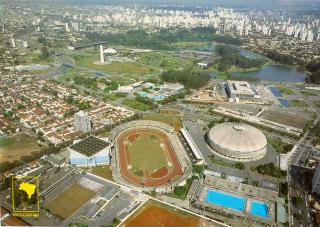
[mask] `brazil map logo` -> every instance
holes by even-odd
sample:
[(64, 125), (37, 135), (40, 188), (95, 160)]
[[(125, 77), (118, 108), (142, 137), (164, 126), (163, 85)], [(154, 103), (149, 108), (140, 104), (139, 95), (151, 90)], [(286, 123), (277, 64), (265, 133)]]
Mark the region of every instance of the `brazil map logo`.
[(17, 177), (12, 177), (12, 199), (13, 215), (18, 216), (38, 216), (39, 214), (39, 187), (38, 177), (34, 176), (15, 176)]

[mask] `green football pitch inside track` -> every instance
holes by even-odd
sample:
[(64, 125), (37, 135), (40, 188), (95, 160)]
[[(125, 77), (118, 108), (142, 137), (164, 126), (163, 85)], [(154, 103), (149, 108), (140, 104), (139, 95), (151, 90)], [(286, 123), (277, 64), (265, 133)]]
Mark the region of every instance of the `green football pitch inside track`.
[(166, 167), (169, 169), (166, 153), (164, 146), (164, 142), (161, 137), (155, 134), (151, 133), (141, 133), (135, 141), (129, 142), (127, 147), (128, 151), (128, 157), (129, 163), (132, 167), (131, 171), (136, 174), (141, 171), (146, 172), (150, 175), (154, 172), (162, 167)]

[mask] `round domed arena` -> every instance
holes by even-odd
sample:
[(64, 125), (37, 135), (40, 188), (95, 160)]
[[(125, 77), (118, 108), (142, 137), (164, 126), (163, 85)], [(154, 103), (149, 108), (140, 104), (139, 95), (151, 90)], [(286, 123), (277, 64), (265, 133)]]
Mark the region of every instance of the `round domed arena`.
[(242, 123), (229, 122), (225, 123), (219, 124), (211, 128), (207, 134), (207, 141), (210, 146), (213, 150), (213, 152), (219, 156), (232, 161), (241, 162), (247, 162), (259, 160), (265, 156), (267, 152), (267, 140), (264, 134), (258, 129), (252, 126)]

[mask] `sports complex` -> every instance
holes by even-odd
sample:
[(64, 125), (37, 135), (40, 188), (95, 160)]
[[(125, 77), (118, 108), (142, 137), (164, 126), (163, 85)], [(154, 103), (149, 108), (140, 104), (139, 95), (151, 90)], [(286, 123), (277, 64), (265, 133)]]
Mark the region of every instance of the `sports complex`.
[(183, 176), (188, 176), (191, 172), (191, 164), (185, 151), (177, 136), (173, 133), (174, 129), (170, 126), (166, 124), (154, 121), (144, 120), (139, 120), (123, 124), (117, 127), (112, 131), (113, 143), (114, 145), (112, 162), (114, 171), (114, 179), (118, 179), (118, 181), (125, 182), (136, 187), (142, 187), (145, 189), (155, 189), (160, 190), (160, 188), (169, 188), (180, 183), (185, 179)]

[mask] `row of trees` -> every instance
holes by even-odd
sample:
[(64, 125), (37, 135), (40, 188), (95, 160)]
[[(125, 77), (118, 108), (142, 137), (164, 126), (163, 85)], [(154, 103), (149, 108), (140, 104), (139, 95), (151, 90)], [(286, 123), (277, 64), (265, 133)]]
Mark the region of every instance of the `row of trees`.
[(313, 83), (320, 84), (320, 61), (317, 62), (313, 61), (315, 62), (311, 62), (307, 64), (305, 68), (307, 68), (305, 69), (311, 73), (307, 78), (306, 81), (307, 82)]
[(293, 65), (296, 61), (295, 58), (289, 55), (279, 53), (279, 52), (272, 50), (267, 50), (266, 52), (266, 56), (271, 59), (275, 61), (279, 62), (283, 64), (289, 65)]
[(160, 77), (163, 81), (168, 82), (173, 82), (171, 83), (177, 82), (182, 84), (188, 89), (196, 89), (204, 86), (209, 82), (210, 78), (210, 76), (206, 73), (201, 73), (193, 71), (190, 67), (186, 69), (182, 70), (171, 70), (163, 72)]
[(235, 45), (239, 45), (243, 44), (243, 40), (231, 36), (225, 35), (215, 35), (215, 29), (208, 27), (197, 27), (199, 28), (186, 29), (182, 29), (174, 31), (167, 29), (162, 29), (158, 32), (152, 33), (148, 33), (144, 29), (132, 30), (125, 32), (127, 33), (113, 34), (101, 34), (93, 32), (89, 33), (86, 33), (86, 36), (89, 40), (97, 42), (100, 41), (106, 41), (112, 44), (118, 45), (137, 46), (135, 47), (145, 48), (166, 50), (174, 48), (173, 43), (182, 41), (185, 42), (199, 41), (216, 42), (230, 44)]
[(219, 65), (218, 70), (221, 71), (225, 71), (231, 67), (232, 66), (234, 66), (245, 69), (252, 68), (258, 68), (265, 64), (265, 60), (261, 59), (250, 59), (246, 57), (241, 55), (240, 51), (236, 48), (226, 45), (218, 45), (216, 48), (216, 52), (222, 57), (219, 61)]

